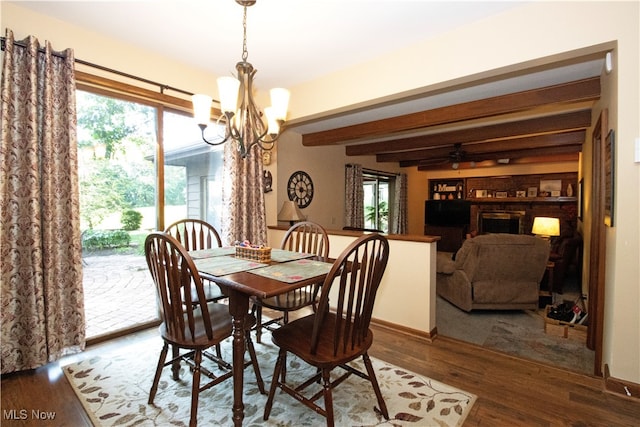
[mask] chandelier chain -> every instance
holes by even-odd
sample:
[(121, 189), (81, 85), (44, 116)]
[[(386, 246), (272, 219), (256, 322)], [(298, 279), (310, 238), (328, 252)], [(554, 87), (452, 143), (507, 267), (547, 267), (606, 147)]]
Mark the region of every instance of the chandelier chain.
[(247, 6), (244, 6), (243, 23), (243, 46), (242, 59), (245, 63), (246, 62), (248, 57), (247, 40)]

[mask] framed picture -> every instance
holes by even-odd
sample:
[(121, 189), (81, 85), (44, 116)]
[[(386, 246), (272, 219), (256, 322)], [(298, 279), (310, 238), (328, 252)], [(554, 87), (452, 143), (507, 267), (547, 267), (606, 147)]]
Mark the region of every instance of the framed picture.
[(537, 187), (529, 187), (527, 193), (527, 197), (537, 197), (537, 193), (538, 191)]
[(553, 191), (557, 191), (560, 192), (562, 187), (562, 181), (560, 180), (541, 180), (540, 183), (540, 191), (542, 192), (546, 192), (552, 194)]
[(614, 201), (615, 157), (615, 134), (614, 130), (610, 130), (605, 140), (604, 155), (604, 162), (605, 174), (604, 178), (605, 182), (604, 215), (604, 224), (612, 228), (614, 224)]
[(507, 198), (508, 196), (508, 192), (504, 191), (498, 191), (495, 193), (495, 197), (498, 198)]
[(476, 190), (476, 198), (483, 198), (487, 197), (487, 190)]
[(516, 197), (521, 198), (527, 197), (526, 196), (526, 191), (522, 190), (518, 190), (517, 192), (516, 190)]
[(551, 197), (560, 197), (561, 193), (559, 190), (552, 190), (551, 193)]

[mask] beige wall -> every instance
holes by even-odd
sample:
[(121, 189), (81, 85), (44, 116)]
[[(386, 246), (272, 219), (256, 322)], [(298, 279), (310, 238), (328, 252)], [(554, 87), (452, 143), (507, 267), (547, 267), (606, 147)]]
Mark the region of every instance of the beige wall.
[[(308, 220), (317, 222), (328, 228), (341, 230), (344, 225), (344, 186), (345, 164), (350, 163), (358, 163), (364, 167), (387, 172), (396, 172), (401, 170), (395, 163), (376, 164), (374, 156), (361, 156), (347, 157), (344, 146), (303, 147), (300, 135), (293, 132), (286, 132), (278, 143), (277, 187), (276, 194), (278, 211), (284, 201), (288, 200), (287, 193), (287, 183), (291, 174), (298, 170), (303, 170), (309, 174), (313, 181), (315, 194), (312, 203), (302, 211)], [(277, 219), (277, 212), (270, 212), (266, 222), (271, 225), (276, 225)], [(267, 197), (273, 198), (273, 194)]]
[[(292, 89), (291, 118), (297, 119), (324, 114), (358, 104), (370, 104), (382, 98), (396, 98), (506, 71), (517, 70), (614, 48), (616, 73), (611, 83), (610, 125), (617, 130), (615, 227), (607, 231), (606, 311), (604, 359), (614, 377), (640, 383), (640, 285), (640, 165), (633, 162), (634, 139), (640, 137), (640, 90), (639, 86), (640, 42), (639, 30), (640, 6), (638, 2), (586, 2), (540, 2), (526, 3), (494, 17), (483, 20), (425, 42), (403, 48), (374, 60)], [(211, 92), (215, 76), (118, 43), (81, 29), (31, 13), (16, 5), (2, 2), (0, 6), (2, 28), (11, 28), (18, 40), (30, 34), (52, 42), (55, 49), (74, 47), (76, 57), (193, 92)], [(279, 184), (298, 168), (311, 171), (319, 193), (340, 195), (334, 183), (344, 173), (335, 169), (343, 161), (337, 149), (311, 149), (303, 154), (298, 137), (294, 134), (280, 141), (280, 162), (275, 162), (269, 170), (282, 169), (274, 176)], [(309, 218), (330, 221), (339, 214), (334, 199), (318, 195), (308, 210)], [(278, 184), (267, 198), (269, 224), (274, 220), (282, 190)], [(419, 183), (425, 179), (413, 173), (409, 184), (418, 183), (410, 192), (417, 194), (423, 192)], [(331, 184), (324, 183), (325, 176), (330, 176)], [(589, 204), (585, 205), (585, 215), (589, 216)]]
[[(388, 264), (382, 281), (379, 288), (372, 316), (376, 320), (382, 321), (388, 324), (401, 326), (405, 330), (411, 330), (426, 338), (436, 327), (436, 294), (435, 285), (436, 242), (430, 243), (389, 239), (390, 248)], [(356, 237), (330, 234), (330, 251), (329, 256), (336, 259), (346, 247), (354, 241)], [(279, 247), (285, 233), (283, 230), (269, 229), (269, 244), (273, 247)]]

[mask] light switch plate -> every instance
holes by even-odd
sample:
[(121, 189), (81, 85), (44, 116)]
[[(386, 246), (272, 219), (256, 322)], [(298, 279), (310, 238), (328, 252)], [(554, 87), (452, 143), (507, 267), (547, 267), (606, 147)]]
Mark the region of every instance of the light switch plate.
[(636, 137), (635, 141), (634, 160), (636, 163), (640, 163), (640, 137)]

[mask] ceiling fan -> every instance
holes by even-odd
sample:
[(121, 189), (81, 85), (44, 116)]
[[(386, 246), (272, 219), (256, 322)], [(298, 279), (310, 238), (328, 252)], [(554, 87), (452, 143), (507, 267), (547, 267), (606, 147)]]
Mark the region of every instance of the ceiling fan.
[(434, 150), (434, 156), (429, 159), (425, 159), (420, 162), (421, 165), (438, 166), (447, 164), (451, 164), (454, 169), (458, 169), (457, 168), (461, 162), (463, 162), (467, 155), (466, 151), (462, 149), (462, 143), (455, 143), (453, 151), (447, 151), (444, 147)]
[(454, 150), (450, 152), (449, 153), (449, 162), (453, 164), (462, 162), (465, 158), (466, 157), (466, 153), (467, 152), (462, 149), (462, 145), (461, 143), (458, 143), (454, 144)]

